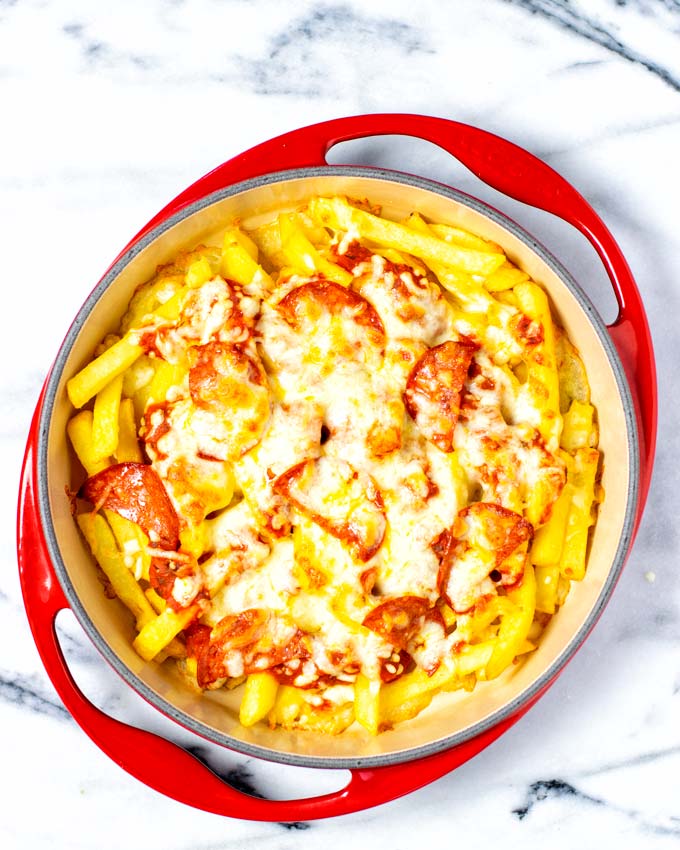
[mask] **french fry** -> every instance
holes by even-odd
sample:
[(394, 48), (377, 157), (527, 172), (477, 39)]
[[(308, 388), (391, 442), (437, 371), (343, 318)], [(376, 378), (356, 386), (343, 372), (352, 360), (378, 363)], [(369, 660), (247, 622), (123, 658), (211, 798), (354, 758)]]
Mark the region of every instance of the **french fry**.
[(268, 715), (268, 724), (273, 728), (279, 725), (285, 728), (302, 728), (334, 735), (343, 731), (354, 721), (354, 707), (351, 703), (323, 708), (315, 708), (305, 700), (305, 692), (292, 686), (282, 685), (278, 689), (274, 706)]
[(499, 268), (484, 279), (484, 286), (489, 292), (496, 293), (503, 292), (513, 289), (517, 284), (529, 280), (529, 275), (507, 261)]
[[(281, 235), (278, 217), (277, 218), (252, 230), (247, 234), (258, 248), (260, 253), (272, 269), (277, 271), (287, 265), (287, 259), (282, 250)], [(327, 248), (330, 243), (330, 238), (326, 230), (322, 227), (314, 224), (309, 216), (297, 211), (286, 214), (294, 219), (297, 225), (304, 233), (307, 238), (318, 250)]]
[(535, 573), (531, 564), (527, 561), (525, 566), (523, 579), (519, 587), (509, 590), (507, 596), (515, 606), (515, 610), (502, 618), (498, 634), (491, 657), (486, 667), (486, 678), (490, 680), (496, 678), (512, 663), (529, 632), (535, 611), (536, 591)]
[(110, 510), (105, 510), (105, 516), (113, 532), (124, 562), (138, 581), (142, 578), (148, 581), (151, 558), (147, 551), (149, 544), (149, 538), (139, 525), (115, 512)]
[[(156, 657), (176, 636), (194, 620), (200, 610), (198, 605), (194, 604), (188, 608), (177, 611), (168, 606), (162, 612), (146, 623), (137, 636), (133, 643), (133, 647), (144, 660), (149, 661)], [(145, 602), (149, 604), (145, 597)]]
[(562, 575), (559, 576), (556, 597), (556, 606), (561, 607), (565, 602), (571, 586), (571, 580)]
[(153, 379), (148, 389), (148, 399), (147, 403), (161, 403), (167, 400), (170, 390), (177, 386), (181, 386), (187, 375), (187, 371), (183, 366), (172, 364), (164, 360), (160, 360), (157, 365)]
[(304, 701), (297, 723), (292, 725), (308, 730), (315, 731), (328, 735), (336, 735), (341, 733), (351, 725), (354, 720), (354, 707), (351, 702), (342, 705), (316, 708)]
[(457, 677), (457, 667), (455, 658), (445, 658), (433, 676), (428, 676), (424, 670), (418, 668), (404, 675), (394, 682), (385, 685), (381, 688), (380, 697), (381, 704), (380, 709), (381, 716), (387, 716), (394, 712), (396, 706), (447, 685), (452, 680)]
[(108, 384), (120, 375), (142, 355), (143, 349), (133, 335), (127, 335), (89, 363), (78, 373), (67, 382), (67, 392), (70, 400), (74, 407), (80, 408)]
[(81, 531), (98, 563), (109, 580), (116, 595), (130, 610), (136, 618), (138, 628), (143, 629), (156, 618), (155, 612), (129, 569), (124, 562), (124, 559), (116, 544), (114, 534), (104, 518), (98, 514), (88, 513), (78, 515), (77, 520)]
[(574, 399), (584, 404), (588, 404), (590, 400), (590, 390), (585, 368), (577, 350), (568, 338), (559, 328), (555, 328), (555, 350), (559, 381), (560, 411), (566, 413)]
[(431, 691), (426, 691), (400, 703), (391, 703), (387, 706), (384, 706), (381, 711), (379, 731), (391, 728), (400, 723), (413, 718), (429, 706), (435, 693)]
[(288, 264), (301, 274), (319, 274), (343, 286), (349, 286), (354, 276), (338, 265), (327, 260), (322, 257), (297, 223), (294, 216), (283, 214), (278, 217), (281, 242), (281, 250)]
[(159, 596), (153, 588), (149, 587), (144, 592), (151, 605), (156, 613), (159, 614), (163, 612), (167, 606), (166, 600)]
[(160, 319), (164, 319), (170, 321), (174, 321), (179, 318), (183, 304), (186, 298), (188, 291), (188, 287), (182, 287), (176, 291), (174, 295), (155, 309), (151, 316)]
[(566, 483), (556, 502), (553, 505), (550, 520), (536, 531), (530, 552), (531, 561), (536, 566), (545, 566), (559, 563), (562, 553), (567, 524), (572, 498), (572, 487), (571, 483)]
[(505, 260), (505, 255), (483, 252), (456, 246), (434, 236), (417, 233), (405, 225), (383, 219), (352, 206), (343, 199), (337, 198), (314, 198), (309, 203), (309, 214), (322, 225), (346, 232), (357, 232), (359, 236), (387, 247), (405, 251), (427, 261), (432, 261), (470, 273), (487, 275), (496, 270)]
[(91, 410), (82, 410), (68, 421), (67, 432), (75, 452), (81, 464), (89, 477), (106, 468), (111, 464), (111, 459), (98, 457), (94, 449), (92, 438), (92, 427), (93, 415)]
[(560, 568), (559, 564), (537, 565), (535, 569), (536, 591), (536, 610), (540, 612), (551, 614), (555, 614), (558, 583), (560, 574)]
[(562, 420), (560, 415), (559, 394), (559, 385), (556, 361), (553, 323), (547, 296), (543, 290), (531, 281), (517, 284), (514, 289), (520, 309), (527, 317), (542, 327), (542, 340), (532, 346), (527, 360), (528, 378), (525, 386), (535, 405), (541, 412), (539, 430), (548, 447), (554, 450), (559, 444)]
[(278, 682), (269, 672), (251, 674), (247, 677), (239, 713), (239, 719), (242, 725), (248, 727), (262, 719), (270, 712), (274, 705), (278, 688)]
[(138, 391), (150, 384), (154, 376), (158, 360), (147, 355), (143, 355), (123, 373), (123, 397), (133, 398)]
[(257, 245), (250, 235), (238, 227), (232, 227), (229, 231), (232, 238), (241, 245), (256, 263), (259, 259), (259, 250)]
[(275, 284), (270, 276), (257, 262), (242, 243), (241, 237), (244, 235), (236, 228), (229, 228), (225, 233), (222, 252), (222, 273), (224, 277), (246, 286), (253, 284), (259, 287), (264, 291), (271, 291)]
[(379, 679), (371, 680), (359, 672), (354, 686), (355, 694), (354, 706), (355, 718), (370, 734), (374, 735), (378, 734), (380, 723), (380, 696), (381, 684)]
[(585, 573), (586, 555), (590, 526), (594, 523), (593, 506), (595, 495), (595, 482), (600, 454), (596, 449), (582, 448), (576, 450), (568, 471), (568, 480), (572, 485), (573, 491), (565, 535), (564, 547), (561, 563), (561, 573), (570, 580), (581, 580)]
[[(477, 317), (473, 314), (485, 314), (494, 307), (494, 298), (468, 273), (443, 264), (429, 260), (428, 265), (437, 277), (442, 287), (454, 297), (459, 304), (473, 315), (467, 314), (465, 318), (479, 323), (478, 335), (482, 336), (486, 323), (481, 317)], [(425, 236), (432, 235), (432, 229), (419, 214), (414, 213), (405, 221), (408, 227)]]
[(431, 231), (438, 237), (452, 244), (478, 251), (489, 253), (503, 253), (502, 248), (497, 244), (482, 238), (462, 228), (450, 225), (440, 224), (434, 223), (429, 225)]
[(92, 442), (93, 450), (97, 458), (101, 459), (108, 458), (116, 452), (119, 439), (119, 416), (123, 379), (123, 374), (116, 377), (97, 393), (94, 404), (92, 430)]
[(141, 463), (143, 458), (137, 435), (137, 429), (135, 420), (134, 403), (131, 398), (123, 398), (120, 402), (118, 428), (118, 444), (115, 450), (116, 461), (120, 463), (128, 461)]
[(304, 696), (302, 690), (292, 686), (286, 685), (280, 685), (277, 691), (274, 705), (269, 713), (268, 718), (269, 725), (273, 728), (279, 725), (286, 727), (292, 727), (299, 716), (304, 702)]
[(494, 640), (477, 644), (464, 647), (459, 653), (444, 658), (435, 672), (430, 677), (425, 670), (418, 668), (402, 676), (394, 682), (383, 685), (380, 691), (380, 718), (393, 716), (398, 706), (440, 689), (448, 688), (461, 677), (483, 669), (488, 663), (494, 650)]
[(161, 274), (148, 283), (138, 288), (130, 303), (128, 310), (121, 323), (121, 330), (125, 333), (134, 327), (139, 326), (143, 319), (168, 300), (179, 291), (184, 289), (184, 283), (185, 277), (183, 273), (177, 271)]
[(592, 446), (597, 443), (597, 431), (593, 421), (594, 417), (594, 407), (590, 404), (585, 404), (574, 398), (568, 410), (563, 416), (563, 428), (560, 440), (561, 447), (570, 453), (577, 449)]
[(185, 277), (186, 286), (190, 289), (198, 288), (213, 278), (213, 272), (207, 257), (202, 257), (194, 261), (188, 268)]

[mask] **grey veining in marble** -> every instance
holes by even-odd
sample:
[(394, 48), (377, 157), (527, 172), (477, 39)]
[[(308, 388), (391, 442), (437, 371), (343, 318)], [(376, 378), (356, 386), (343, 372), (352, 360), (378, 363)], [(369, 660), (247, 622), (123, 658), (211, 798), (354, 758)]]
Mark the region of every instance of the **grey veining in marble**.
[[(157, 0), (96, 4), (78, 0), (0, 0), (0, 231), (4, 297), (0, 421), (0, 517), (0, 703), (5, 817), (0, 824), (0, 846), (10, 850), (141, 848), (173, 850), (225, 850), (259, 845), (283, 850), (335, 846), (399, 850), (414, 844), (479, 848), (501, 844), (526, 848), (667, 848), (680, 846), (680, 551), (678, 513), (680, 294), (678, 207), (680, 183), (680, 0), (388, 0), (332, 2), (256, 0)], [(14, 522), (20, 462), (33, 406), (64, 332), (83, 299), (130, 236), (183, 187), (227, 158), (280, 132), (341, 115), (379, 111), (410, 111), (454, 118), (497, 132), (544, 158), (578, 187), (608, 223), (633, 268), (645, 300), (657, 352), (661, 404), (658, 458), (649, 504), (634, 550), (610, 605), (584, 647), (540, 703), (497, 743), (450, 775), (402, 800), (339, 820), (283, 825), (224, 820), (165, 799), (132, 779), (89, 742), (61, 705), (34, 649), (22, 605), (14, 551)], [(199, 741), (140, 701), (104, 663), (69, 613), (58, 616), (60, 643), (79, 686), (103, 711), (166, 736), (188, 749), (230, 783), (248, 793), (279, 799), (340, 788), (346, 776), (260, 763)], [(549, 245), (581, 282), (605, 317), (614, 317), (610, 286), (592, 253), (567, 225), (495, 194), (431, 144), (398, 138), (357, 141), (331, 151), (331, 161), (385, 165), (440, 179), (498, 206)]]

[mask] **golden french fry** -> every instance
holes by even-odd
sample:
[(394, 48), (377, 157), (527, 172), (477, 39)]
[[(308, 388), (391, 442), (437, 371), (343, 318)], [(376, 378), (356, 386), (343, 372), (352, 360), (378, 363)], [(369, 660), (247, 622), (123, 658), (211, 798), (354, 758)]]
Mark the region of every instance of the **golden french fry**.
[[(455, 298), (457, 302), (473, 315), (466, 314), (465, 318), (479, 325), (477, 335), (482, 336), (486, 326), (486, 314), (493, 307), (494, 299), (485, 289), (466, 272), (429, 259), (427, 263), (438, 279), (442, 287)], [(407, 220), (408, 227), (425, 236), (431, 236), (433, 232), (431, 228), (420, 215), (413, 213)], [(474, 315), (484, 313), (484, 317)]]
[(177, 292), (185, 290), (184, 281), (185, 275), (178, 271), (171, 273), (164, 273), (138, 288), (121, 323), (121, 330), (125, 333), (134, 327), (139, 326), (143, 319), (154, 312), (157, 308), (171, 299)]
[(503, 292), (512, 289), (519, 283), (525, 282), (529, 279), (529, 275), (523, 271), (506, 261), (500, 268), (485, 278), (484, 285), (487, 290), (494, 293)]
[(239, 718), (242, 725), (248, 727), (262, 719), (270, 712), (274, 705), (278, 688), (278, 683), (275, 677), (266, 672), (249, 674), (247, 678), (240, 707)]
[(530, 319), (540, 325), (542, 332), (542, 339), (531, 346), (526, 362), (528, 371), (527, 383), (524, 385), (534, 404), (541, 412), (539, 430), (548, 447), (555, 450), (559, 444), (562, 420), (560, 415), (559, 386), (555, 352), (555, 343), (552, 316), (546, 293), (538, 286), (532, 282), (523, 282), (514, 287), (514, 291), (520, 310)]
[(132, 574), (116, 544), (114, 535), (105, 519), (99, 514), (88, 513), (78, 515), (77, 520), (82, 533), (89, 545), (93, 555), (109, 580), (116, 595), (130, 610), (136, 618), (138, 628), (142, 629), (156, 617), (155, 612)]
[(265, 291), (271, 291), (275, 284), (270, 276), (253, 258), (246, 247), (242, 244), (241, 233), (237, 228), (230, 228), (225, 233), (222, 252), (222, 273), (224, 277), (246, 286), (253, 284)]
[(288, 728), (301, 728), (335, 735), (345, 730), (354, 721), (354, 708), (352, 702), (337, 706), (316, 708), (306, 701), (304, 691), (294, 687), (285, 685), (279, 686), (274, 705), (268, 716), (268, 723), (273, 728), (278, 725)]
[(360, 672), (354, 685), (355, 695), (354, 706), (355, 718), (370, 734), (375, 735), (379, 732), (380, 718), (380, 696), (381, 684), (380, 680), (370, 680)]
[[(168, 606), (161, 613), (157, 615), (142, 628), (133, 643), (133, 647), (144, 660), (149, 661), (156, 657), (176, 636), (194, 620), (200, 610), (198, 605), (194, 604), (188, 608), (177, 611)], [(145, 597), (145, 602), (149, 604)]]
[(144, 591), (145, 595), (149, 601), (156, 613), (159, 614), (163, 612), (167, 606), (166, 600), (159, 596), (153, 588), (149, 587)]
[(555, 350), (559, 381), (560, 409), (563, 414), (567, 412), (573, 400), (577, 400), (583, 404), (588, 404), (590, 400), (590, 390), (585, 368), (577, 350), (565, 333), (556, 328), (555, 339)]
[(118, 462), (142, 462), (143, 458), (137, 435), (137, 428), (135, 419), (134, 404), (132, 398), (123, 398), (120, 403), (118, 426), (118, 444), (115, 451), (115, 457)]
[(450, 225), (440, 224), (435, 223), (429, 225), (432, 232), (440, 238), (452, 244), (456, 244), (474, 250), (489, 253), (503, 253), (503, 249), (497, 244), (482, 238), (462, 228)]
[(71, 442), (81, 464), (89, 477), (111, 465), (111, 459), (98, 457), (94, 449), (92, 435), (93, 413), (89, 410), (82, 410), (68, 421), (67, 432)]
[(178, 319), (189, 289), (185, 287), (180, 289), (170, 298), (155, 309), (152, 316), (170, 321), (174, 321)]
[(434, 674), (430, 677), (424, 669), (418, 668), (405, 674), (395, 681), (384, 685), (380, 690), (380, 717), (389, 715), (393, 712), (395, 707), (405, 702), (445, 686), (459, 675), (455, 656), (444, 659)]
[(552, 614), (555, 612), (556, 606), (557, 591), (560, 572), (560, 568), (559, 564), (547, 564), (545, 565), (537, 565), (535, 569), (536, 591), (536, 611)]
[(259, 251), (258, 246), (248, 233), (247, 233), (238, 227), (233, 227), (229, 229), (230, 237), (241, 245), (256, 263), (258, 262), (259, 256)]
[(149, 544), (149, 538), (139, 525), (113, 511), (105, 510), (105, 516), (113, 532), (125, 564), (131, 571), (137, 580), (143, 578), (148, 581), (151, 558), (147, 551)]
[(313, 198), (309, 204), (309, 212), (312, 217), (324, 226), (347, 232), (356, 232), (363, 238), (385, 246), (405, 251), (423, 259), (437, 262), (466, 272), (486, 275), (496, 270), (505, 260), (505, 256), (501, 254), (482, 252), (456, 246), (434, 236), (415, 232), (405, 225), (383, 219), (350, 205), (343, 198)]
[(187, 376), (187, 370), (182, 366), (172, 364), (166, 361), (160, 360), (156, 368), (155, 373), (148, 390), (148, 399), (147, 403), (161, 403), (167, 400), (168, 395), (171, 389), (181, 385)]
[(567, 523), (572, 497), (572, 484), (566, 483), (556, 502), (553, 505), (550, 520), (536, 531), (530, 552), (531, 561), (535, 565), (551, 565), (559, 562), (562, 554)]
[[(392, 703), (381, 710), (379, 731), (391, 728), (400, 723), (406, 720), (412, 719), (429, 706), (434, 696), (434, 691), (427, 691), (397, 704)], [(462, 687), (456, 679), (456, 686)]]
[(119, 416), (123, 379), (123, 374), (116, 377), (97, 393), (94, 404), (92, 428), (92, 443), (95, 454), (99, 459), (108, 458), (116, 452), (119, 439)]
[(594, 523), (593, 506), (595, 495), (595, 484), (599, 459), (598, 450), (587, 448), (582, 448), (576, 450), (568, 471), (568, 482), (573, 486), (573, 491), (565, 535), (564, 547), (561, 563), (561, 573), (570, 580), (581, 580), (585, 573), (586, 555), (590, 526)]
[(536, 598), (536, 586), (534, 570), (531, 564), (527, 561), (525, 565), (523, 580), (519, 587), (508, 591), (508, 597), (515, 607), (515, 611), (506, 615), (502, 618), (496, 642), (490, 659), (486, 667), (486, 678), (490, 680), (500, 675), (514, 660), (528, 635), (534, 615)]
[(594, 409), (592, 405), (580, 402), (574, 398), (568, 410), (563, 416), (563, 428), (560, 441), (561, 447), (570, 453), (578, 449), (593, 446), (597, 443), (597, 430), (594, 424)]
[(354, 276), (338, 265), (329, 261), (322, 257), (297, 223), (294, 216), (283, 214), (278, 217), (281, 242), (281, 250), (287, 261), (299, 274), (320, 274), (328, 279), (345, 286), (349, 286)]
[(288, 685), (280, 685), (277, 691), (274, 705), (269, 713), (268, 718), (269, 725), (273, 728), (279, 725), (286, 727), (292, 727), (299, 716), (304, 702), (304, 696), (302, 690)]
[(70, 400), (74, 407), (80, 408), (115, 378), (120, 375), (142, 355), (144, 349), (138, 344), (135, 335), (127, 335), (89, 363), (78, 373), (67, 382), (67, 392)]
[(316, 708), (305, 702), (299, 717), (294, 725), (295, 727), (330, 735), (340, 734), (354, 722), (354, 705), (350, 702), (342, 705)]
[(205, 256), (195, 261), (188, 267), (185, 277), (185, 281), (188, 288), (193, 289), (198, 288), (213, 278), (213, 272), (208, 260)]

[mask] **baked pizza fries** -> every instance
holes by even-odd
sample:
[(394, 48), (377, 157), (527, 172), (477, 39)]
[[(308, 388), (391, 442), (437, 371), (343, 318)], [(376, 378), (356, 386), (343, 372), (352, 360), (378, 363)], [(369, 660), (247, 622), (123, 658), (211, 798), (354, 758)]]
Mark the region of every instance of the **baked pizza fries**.
[(338, 197), (317, 197), (249, 231), (231, 221), (218, 242), (181, 253), (137, 289), (116, 334), (105, 337), (90, 363), (68, 382), (68, 396), (76, 409), (67, 431), (86, 477), (73, 499), (75, 518), (110, 591), (128, 607), (136, 623), (135, 649), (146, 661), (177, 663), (189, 686), (200, 690), (242, 687), (240, 721), (339, 734), (356, 721), (373, 734), (419, 714), (440, 690), (471, 689), (496, 677), (535, 649), (543, 629), (565, 600), (571, 582), (584, 576), (589, 533), (599, 501), (597, 427), (584, 366), (568, 337), (553, 320), (546, 291), (508, 260), (500, 246), (454, 226), (429, 222), (416, 212), (400, 223), (381, 217), (379, 207)]

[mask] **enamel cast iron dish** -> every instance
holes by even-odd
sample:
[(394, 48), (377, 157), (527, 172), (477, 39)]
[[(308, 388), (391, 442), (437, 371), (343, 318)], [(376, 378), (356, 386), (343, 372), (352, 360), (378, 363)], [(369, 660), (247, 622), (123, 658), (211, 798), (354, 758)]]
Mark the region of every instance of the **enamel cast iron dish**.
[[(57, 356), (36, 409), (25, 456), (18, 516), (18, 552), (24, 599), (32, 631), (46, 670), (65, 705), (90, 738), (125, 770), (158, 791), (194, 807), (224, 815), (263, 821), (308, 820), (366, 809), (419, 788), (463, 764), (510, 728), (544, 693), (588, 635), (611, 594), (632, 545), (648, 491), (656, 431), (656, 379), (651, 339), (638, 289), (620, 249), (596, 213), (571, 185), (540, 160), (513, 144), (481, 130), (444, 119), (407, 115), (370, 115), (335, 120), (298, 130), (257, 146), (207, 174), (162, 210), (126, 247), (84, 303)], [(593, 402), (598, 412), (605, 496), (592, 537), (586, 578), (573, 586), (566, 604), (550, 623), (537, 650), (501, 678), (468, 694), (442, 694), (428, 710), (395, 729), (372, 738), (360, 728), (336, 737), (239, 724), (237, 697), (227, 692), (190, 693), (170, 666), (144, 662), (132, 649), (132, 626), (123, 606), (106, 598), (89, 555), (72, 518), (63, 488), (73, 479), (65, 426), (71, 414), (64, 383), (88, 361), (99, 339), (116, 327), (136, 286), (181, 249), (193, 246), (236, 216), (247, 222), (305, 202), (312, 195), (339, 195), (369, 199), (392, 218), (403, 218), (415, 209), (432, 220), (458, 225), (502, 245), (509, 258), (549, 291), (556, 317), (579, 350), (588, 371)], [(352, 769), (349, 784), (339, 791), (308, 799), (276, 802), (250, 797), (229, 786), (184, 750), (161, 738), (106, 716), (85, 698), (70, 675), (55, 634), (55, 616), (69, 606), (101, 653), (131, 687), (167, 716), (198, 735), (241, 753), (290, 765)], [(513, 198), (561, 217), (586, 236), (602, 260), (618, 301), (619, 318), (608, 328), (568, 272), (524, 230), (494, 209), (452, 188), (406, 174), (366, 167), (329, 167), (324, 160), (329, 148), (342, 141), (385, 134), (412, 135), (441, 146), (492, 187)]]

